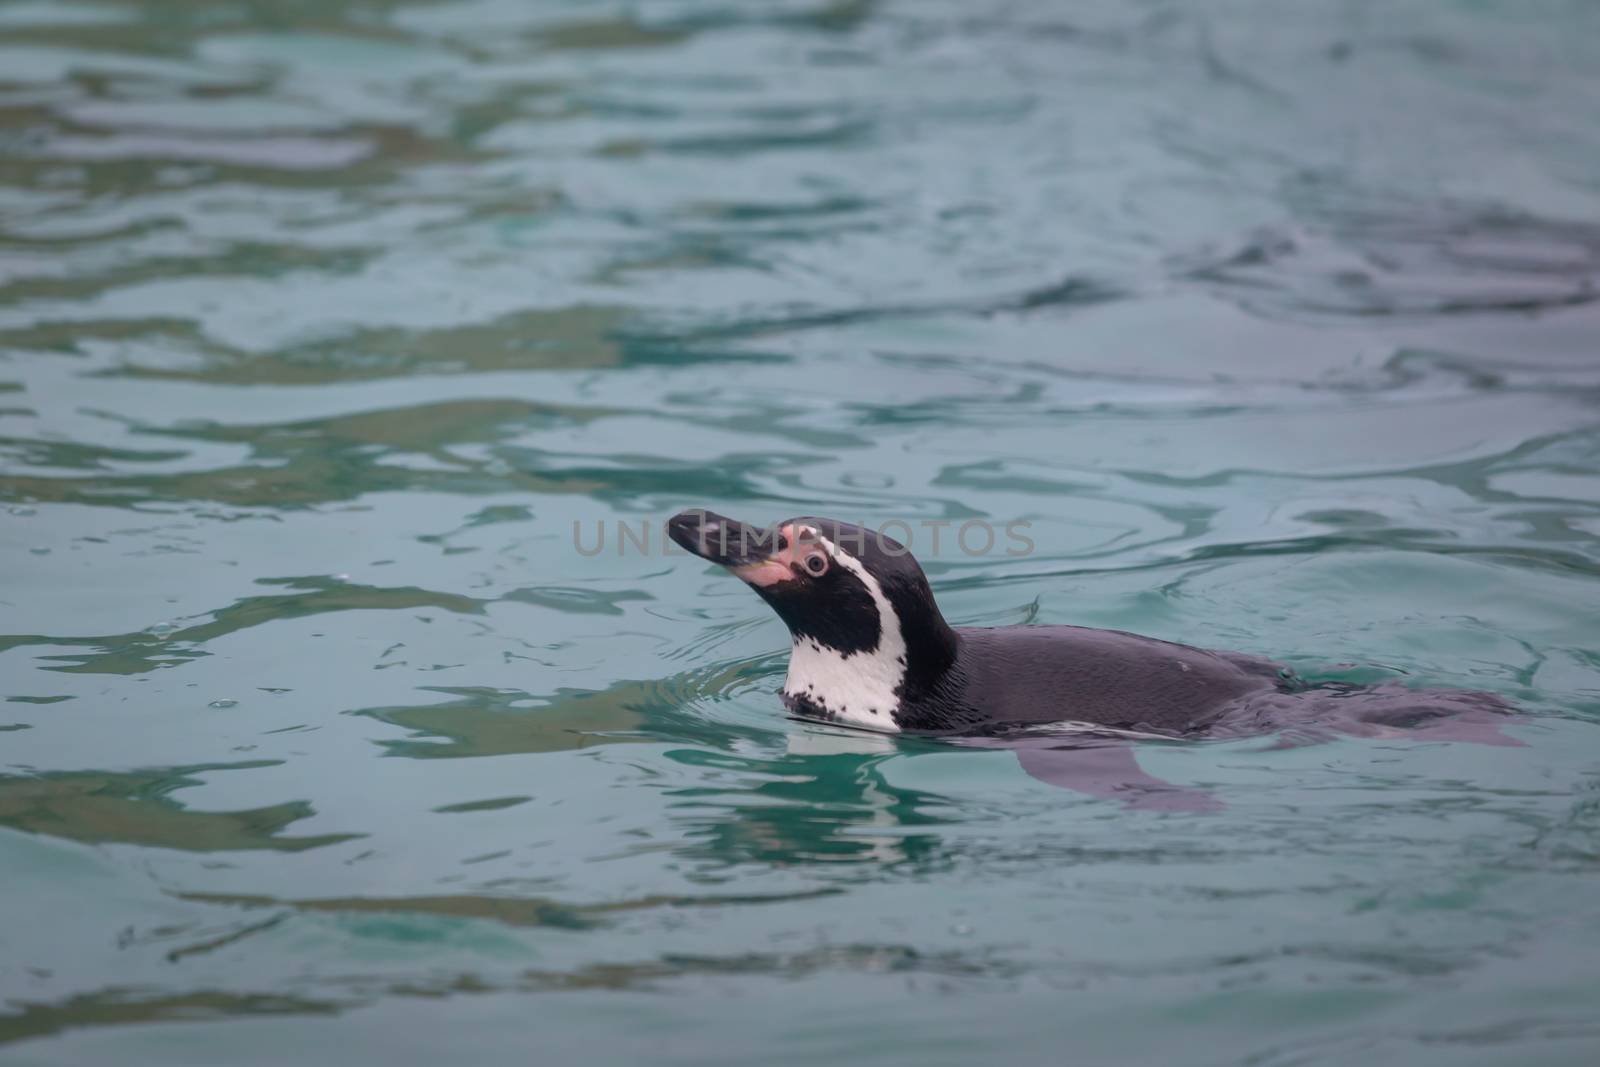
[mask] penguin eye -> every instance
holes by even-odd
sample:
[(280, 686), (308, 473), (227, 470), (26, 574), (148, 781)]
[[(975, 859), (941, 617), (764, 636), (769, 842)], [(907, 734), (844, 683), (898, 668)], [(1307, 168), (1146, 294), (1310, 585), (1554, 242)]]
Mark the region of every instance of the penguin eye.
[(827, 572), (829, 563), (828, 558), (824, 553), (816, 552), (806, 556), (802, 563), (806, 572), (813, 577), (820, 577)]

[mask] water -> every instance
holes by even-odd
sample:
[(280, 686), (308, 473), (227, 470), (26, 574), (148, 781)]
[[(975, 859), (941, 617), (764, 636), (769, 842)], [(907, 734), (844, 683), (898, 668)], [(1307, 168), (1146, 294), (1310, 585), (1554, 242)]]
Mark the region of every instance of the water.
[[(1600, 1051), (1600, 287), (1600, 9), (1578, 0), (1283, 4), (1009, 0), (136, 4), (0, 3), (0, 871), (0, 1059), (12, 1064), (374, 1062), (961, 1063), (1586, 1064)], [(1518, 748), (1355, 737), (1284, 750), (1259, 740), (1139, 749), (1147, 773), (1216, 799), (1213, 812), (1147, 812), (1040, 782), (1013, 755), (854, 735), (786, 721), (774, 696), (783, 668), (782, 626), (739, 584), (686, 557), (574, 550), (573, 523), (654, 523), (691, 504), (760, 522), (813, 512), (853, 521), (1030, 521), (1031, 555), (920, 552), (953, 622), (1080, 622), (1267, 655), (1317, 678), (1485, 687), (1523, 706)]]

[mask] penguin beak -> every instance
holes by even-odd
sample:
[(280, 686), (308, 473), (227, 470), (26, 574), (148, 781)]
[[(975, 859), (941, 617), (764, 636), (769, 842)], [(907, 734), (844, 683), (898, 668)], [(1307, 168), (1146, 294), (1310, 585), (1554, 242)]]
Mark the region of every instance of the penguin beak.
[(762, 530), (708, 511), (693, 509), (676, 514), (668, 521), (667, 532), (673, 541), (695, 555), (733, 570), (762, 563), (774, 556), (778, 543), (777, 531)]

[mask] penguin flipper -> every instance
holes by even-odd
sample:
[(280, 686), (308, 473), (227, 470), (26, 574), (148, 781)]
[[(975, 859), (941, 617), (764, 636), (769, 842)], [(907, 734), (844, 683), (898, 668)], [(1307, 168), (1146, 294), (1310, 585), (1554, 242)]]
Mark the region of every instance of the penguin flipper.
[(1059, 738), (1017, 738), (1009, 739), (974, 739), (963, 743), (981, 747), (1014, 750), (1022, 769), (1034, 778), (1051, 785), (1098, 798), (1120, 800), (1125, 806), (1139, 810), (1186, 812), (1208, 812), (1220, 810), (1224, 805), (1208, 792), (1182, 787), (1150, 775), (1139, 766), (1133, 746), (1125, 742), (1064, 742)]

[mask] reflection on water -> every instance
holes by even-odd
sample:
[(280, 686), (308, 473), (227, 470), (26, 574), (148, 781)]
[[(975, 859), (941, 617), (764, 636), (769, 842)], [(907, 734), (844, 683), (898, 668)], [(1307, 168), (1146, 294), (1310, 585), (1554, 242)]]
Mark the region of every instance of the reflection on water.
[[(564, 751), (590, 745), (658, 739), (708, 740), (708, 726), (684, 706), (756, 691), (759, 683), (771, 677), (770, 663), (764, 674), (754, 674), (748, 662), (709, 666), (659, 681), (620, 681), (600, 690), (563, 689), (539, 698), (523, 692), (447, 687), (426, 687), (457, 699), (435, 704), (363, 709), (354, 712), (424, 735), (421, 739), (380, 740), (388, 754), (422, 758), (450, 758)], [(749, 731), (731, 730), (722, 737), (745, 735), (760, 738)]]
[(203, 851), (255, 849), (302, 850), (337, 843), (360, 835), (282, 836), (280, 831), (312, 813), (309, 803), (296, 801), (246, 811), (202, 812), (183, 809), (170, 796), (172, 791), (197, 784), (196, 772), (248, 768), (251, 764), (237, 764), (232, 767), (202, 767), (149, 773), (56, 773), (30, 777), (0, 777), (0, 826), (90, 843), (123, 842), (153, 847)]
[[(382, 1057), (523, 1061), (531, 1039), (558, 1058), (669, 1062), (1042, 1062), (1070, 1043), (1086, 1061), (1338, 1062), (1593, 1061), (1600, 708), (1600, 206), (1593, 177), (1600, 12), (1581, 2), (1424, 5), (903, 0), (678, 0), (621, 7), (572, 0), (210, 5), (0, 1), (0, 867), (0, 1037), (29, 1062), (284, 1062), (314, 1047)], [(572, 531), (649, 524), (690, 504), (751, 517), (1029, 521), (1032, 555), (974, 557), (917, 544), (948, 613), (961, 623), (1076, 622), (1271, 656), (1317, 680), (1487, 689), (1528, 711), (1495, 745), (1441, 731), (1102, 749), (1072, 763), (1047, 739), (999, 750), (853, 735), (781, 716), (782, 629), (755, 599), (696, 560), (650, 551), (577, 552)]]

